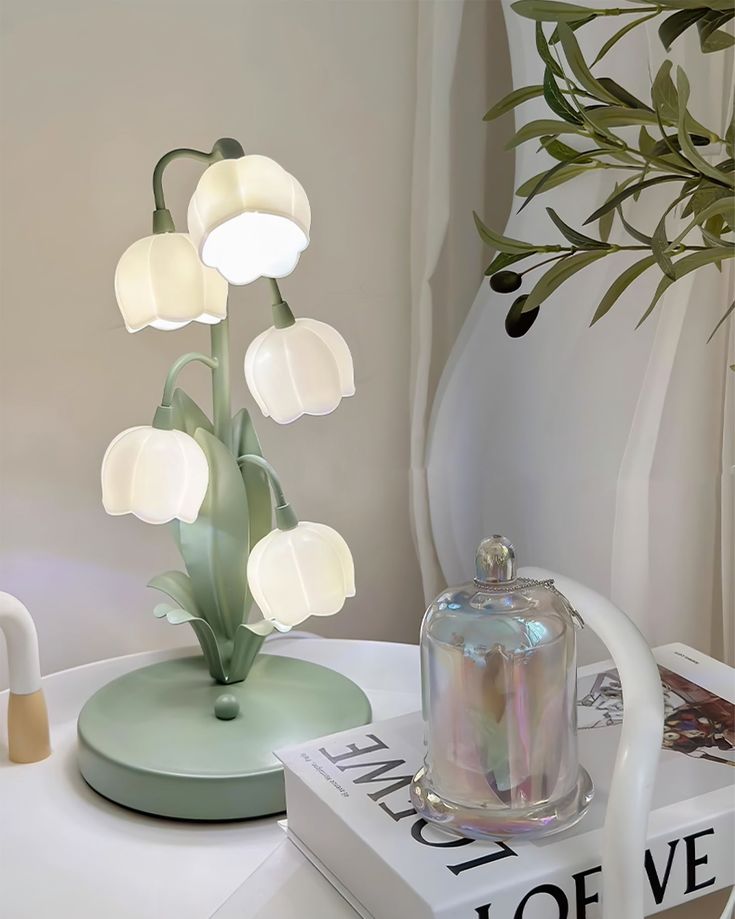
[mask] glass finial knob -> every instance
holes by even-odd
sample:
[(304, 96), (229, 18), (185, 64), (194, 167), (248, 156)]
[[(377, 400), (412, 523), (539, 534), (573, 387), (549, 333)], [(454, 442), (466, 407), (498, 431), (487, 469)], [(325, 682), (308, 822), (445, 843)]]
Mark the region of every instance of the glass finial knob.
[(516, 577), (516, 560), (514, 548), (510, 541), (499, 535), (493, 535), (480, 543), (476, 553), (476, 580), (481, 583), (494, 584), (514, 581)]

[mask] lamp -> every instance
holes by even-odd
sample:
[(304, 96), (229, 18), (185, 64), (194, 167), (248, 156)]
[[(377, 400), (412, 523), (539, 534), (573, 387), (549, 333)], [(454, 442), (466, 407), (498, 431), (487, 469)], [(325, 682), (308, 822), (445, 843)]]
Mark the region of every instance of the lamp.
[[(160, 159), (153, 172), (153, 234), (134, 242), (121, 257), (115, 273), (115, 294), (129, 332), (151, 327), (170, 331), (193, 321), (210, 325), (211, 354), (189, 351), (171, 365), (152, 424), (127, 429), (113, 438), (102, 461), (102, 497), (105, 510), (114, 515), (129, 513), (150, 524), (171, 523), (186, 571), (167, 571), (148, 582), (168, 597), (153, 610), (159, 620), (192, 626), (202, 656), (165, 661), (122, 676), (94, 694), (78, 717), (79, 765), (85, 780), (105, 797), (141, 811), (189, 819), (232, 819), (284, 810), (283, 772), (271, 752), (277, 747), (366, 723), (372, 715), (365, 694), (343, 675), (292, 658), (258, 654), (272, 629), (286, 631), (313, 615), (334, 615), (355, 592), (353, 561), (345, 540), (330, 526), (297, 521), (274, 468), (264, 458), (248, 410), (231, 411), (227, 283), (244, 284), (266, 275), (271, 285), (273, 326), (254, 339), (245, 358), (246, 379), (261, 412), (282, 424), (306, 414), (327, 414), (354, 391), (352, 360), (345, 340), (333, 327), (314, 319), (295, 319), (274, 278), (290, 274), (308, 243), (311, 219), (308, 198), (298, 181), (269, 157), (245, 154), (239, 142), (223, 137), (208, 152), (187, 148), (174, 149)], [(163, 175), (168, 163), (189, 156), (207, 164), (188, 207), (189, 234), (177, 232), (164, 198)], [(193, 361), (208, 367), (212, 380), (212, 419), (177, 384), (181, 371)], [(224, 684), (237, 700), (222, 704), (217, 688)], [(262, 614), (249, 620), (253, 598)]]

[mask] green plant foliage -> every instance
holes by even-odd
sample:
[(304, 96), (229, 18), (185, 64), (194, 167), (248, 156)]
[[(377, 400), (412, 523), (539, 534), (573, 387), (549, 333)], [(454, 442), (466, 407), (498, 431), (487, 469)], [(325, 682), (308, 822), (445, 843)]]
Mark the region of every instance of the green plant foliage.
[[(708, 54), (733, 46), (735, 39), (726, 27), (735, 17), (734, 0), (627, 0), (624, 6), (599, 8), (593, 3), (574, 4), (552, 0), (518, 0), (511, 7), (519, 15), (535, 21), (536, 50), (545, 67), (543, 84), (514, 90), (487, 113), (490, 121), (525, 101), (543, 96), (552, 117), (535, 119), (522, 124), (507, 145), (510, 149), (535, 139), (552, 160), (546, 169), (521, 184), (515, 193), (524, 200), (521, 209), (549, 189), (578, 181), (587, 171), (614, 170), (615, 186), (582, 225), (598, 224), (598, 239), (567, 223), (557, 212), (547, 207), (548, 217), (567, 245), (532, 243), (501, 236), (474, 215), (479, 234), (497, 253), (486, 272), (491, 278), (517, 262), (554, 251), (553, 265), (537, 278), (530, 290), (517, 296), (505, 322), (510, 335), (523, 335), (533, 323), (521, 318), (530, 312), (534, 319), (540, 305), (571, 277), (594, 262), (629, 251), (641, 256), (622, 270), (602, 298), (592, 318), (593, 325), (606, 315), (632, 283), (649, 268), (662, 275), (654, 295), (639, 323), (649, 316), (670, 286), (688, 274), (712, 265), (718, 268), (735, 254), (735, 112), (723, 136), (694, 118), (688, 107), (690, 87), (686, 72), (665, 59), (652, 81), (650, 100), (640, 99), (606, 75), (593, 72), (610, 51), (640, 26), (658, 18), (658, 34), (666, 51), (690, 29), (696, 29), (702, 53)], [(629, 223), (623, 210), (625, 201), (638, 199), (659, 185), (671, 190), (650, 236)], [(589, 64), (575, 34), (589, 22), (603, 18), (616, 24)], [(706, 151), (715, 143), (726, 150), (718, 160)], [(528, 265), (516, 275), (522, 278), (547, 260)], [(713, 335), (735, 308), (735, 303), (726, 310)], [(637, 129), (637, 142), (629, 139), (634, 125)]]

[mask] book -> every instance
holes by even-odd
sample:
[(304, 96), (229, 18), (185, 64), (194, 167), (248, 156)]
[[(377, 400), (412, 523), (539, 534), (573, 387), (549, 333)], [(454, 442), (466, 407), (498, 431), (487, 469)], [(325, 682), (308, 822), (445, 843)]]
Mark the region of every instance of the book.
[[(602, 827), (622, 718), (622, 697), (617, 673), (609, 662), (580, 669), (578, 688), (579, 759), (593, 778), (596, 793), (589, 811), (577, 825), (558, 835), (536, 840), (487, 842), (458, 838), (418, 818), (407, 793), (411, 778), (424, 759), (423, 725), (420, 712), (350, 730), (278, 752), (285, 773), (289, 837), (362, 916), (371, 919), (527, 919), (593, 919), (600, 915)], [(735, 723), (735, 671), (684, 645), (674, 643), (655, 650), (665, 696), (665, 731), (648, 830), (648, 845), (644, 861), (648, 916), (730, 885), (735, 881)]]

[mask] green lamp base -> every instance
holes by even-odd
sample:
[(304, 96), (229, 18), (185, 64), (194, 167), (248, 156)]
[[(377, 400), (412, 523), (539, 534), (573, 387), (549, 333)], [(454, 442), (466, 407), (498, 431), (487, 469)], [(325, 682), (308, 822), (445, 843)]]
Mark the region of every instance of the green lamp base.
[(78, 720), (78, 762), (83, 777), (95, 791), (114, 802), (145, 813), (188, 820), (234, 820), (283, 812), (286, 808), (282, 768), (272, 752), (277, 749), (370, 722), (371, 707), (362, 689), (345, 677), (320, 665), (271, 654), (260, 654), (244, 682), (226, 686), (214, 683), (202, 657), (187, 657), (159, 663), (122, 675), (96, 692), (83, 707)]

